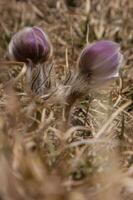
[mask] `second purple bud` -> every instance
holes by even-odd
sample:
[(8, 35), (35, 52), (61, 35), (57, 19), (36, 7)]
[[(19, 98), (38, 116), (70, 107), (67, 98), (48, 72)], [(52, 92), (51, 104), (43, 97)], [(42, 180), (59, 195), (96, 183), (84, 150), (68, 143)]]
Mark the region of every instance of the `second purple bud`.
[(89, 46), (85, 47), (81, 53), (80, 58), (79, 56), (78, 66), (80, 74), (84, 76), (88, 81), (88, 84), (92, 85), (97, 86), (101, 85), (119, 76), (119, 70), (122, 64), (123, 58), (123, 56), (120, 51), (120, 47), (117, 43), (107, 40), (101, 40)]

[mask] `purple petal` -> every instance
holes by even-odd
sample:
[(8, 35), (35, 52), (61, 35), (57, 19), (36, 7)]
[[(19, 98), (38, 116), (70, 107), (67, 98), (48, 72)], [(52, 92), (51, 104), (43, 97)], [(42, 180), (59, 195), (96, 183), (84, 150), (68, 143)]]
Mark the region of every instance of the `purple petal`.
[(79, 59), (79, 64), (78, 62), (79, 69), (82, 74), (87, 75), (91, 78), (94, 79), (94, 77), (97, 78), (99, 77), (100, 79), (103, 78), (108, 79), (108, 77), (113, 78), (115, 75), (116, 73), (118, 76), (118, 73), (122, 58), (123, 57), (121, 53), (120, 52), (120, 48), (118, 44), (114, 42), (105, 40), (101, 40), (103, 41), (99, 41), (94, 44), (90, 46), (88, 46), (83, 50)]
[(24, 62), (27, 62), (28, 59), (32, 60), (33, 63), (42, 62), (42, 61), (46, 61), (49, 56), (51, 47), (50, 44), (50, 43), (45, 34), (40, 28), (36, 27), (29, 27), (22, 29), (22, 30), (15, 34), (11, 41), (9, 45), (9, 52), (16, 60)]

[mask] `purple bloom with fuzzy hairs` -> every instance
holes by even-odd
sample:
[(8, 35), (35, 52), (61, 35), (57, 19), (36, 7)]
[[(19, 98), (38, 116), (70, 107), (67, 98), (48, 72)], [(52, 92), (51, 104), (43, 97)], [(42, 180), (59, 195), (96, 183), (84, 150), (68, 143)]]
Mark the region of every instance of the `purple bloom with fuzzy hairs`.
[(79, 70), (81, 74), (89, 78), (92, 83), (98, 84), (103, 83), (107, 81), (111, 80), (119, 76), (119, 68), (120, 68), (122, 64), (123, 56), (120, 52), (120, 47), (117, 43), (110, 41), (106, 40), (102, 40), (84, 48), (80, 56), (78, 63)]
[(46, 61), (51, 53), (51, 45), (47, 36), (40, 28), (36, 27), (26, 27), (21, 30), (14, 35), (9, 44), (9, 52), (10, 56), (17, 60), (17, 61), (26, 62), (30, 59), (34, 64), (37, 64), (38, 62), (42, 62)]

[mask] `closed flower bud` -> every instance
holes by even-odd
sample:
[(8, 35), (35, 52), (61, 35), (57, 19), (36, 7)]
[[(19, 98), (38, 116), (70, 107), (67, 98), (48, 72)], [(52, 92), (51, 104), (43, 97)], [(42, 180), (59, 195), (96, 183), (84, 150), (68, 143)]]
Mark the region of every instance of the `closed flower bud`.
[(78, 63), (78, 65), (80, 73), (90, 81), (90, 84), (93, 84), (97, 86), (97, 85), (102, 84), (119, 76), (119, 69), (122, 64), (123, 56), (120, 52), (120, 48), (118, 44), (114, 42), (106, 40), (102, 40), (97, 42), (96, 43), (86, 47), (87, 48), (84, 48), (80, 56)]
[(29, 60), (30, 60), (35, 64), (43, 62), (45, 62), (51, 54), (52, 49), (51, 46), (51, 45), (47, 36), (40, 28), (36, 27), (26, 27), (14, 35), (9, 44), (9, 55), (16, 60), (22, 62), (26, 62)]

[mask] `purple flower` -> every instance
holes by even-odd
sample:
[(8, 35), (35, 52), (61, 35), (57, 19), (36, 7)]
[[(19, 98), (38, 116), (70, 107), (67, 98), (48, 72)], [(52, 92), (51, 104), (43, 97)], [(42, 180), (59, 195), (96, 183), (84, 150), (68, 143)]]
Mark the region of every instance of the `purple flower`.
[(14, 35), (9, 44), (9, 55), (18, 61), (22, 62), (26, 62), (30, 59), (34, 64), (37, 64), (39, 62), (43, 62), (47, 60), (51, 53), (51, 45), (47, 36), (40, 28), (36, 27), (26, 27), (21, 30)]
[(80, 73), (90, 80), (90, 83), (95, 84), (101, 84), (105, 82), (113, 79), (119, 76), (119, 69), (122, 64), (123, 56), (120, 52), (120, 47), (117, 43), (110, 41), (106, 40), (102, 40), (84, 48), (80, 56), (78, 63), (78, 65)]

